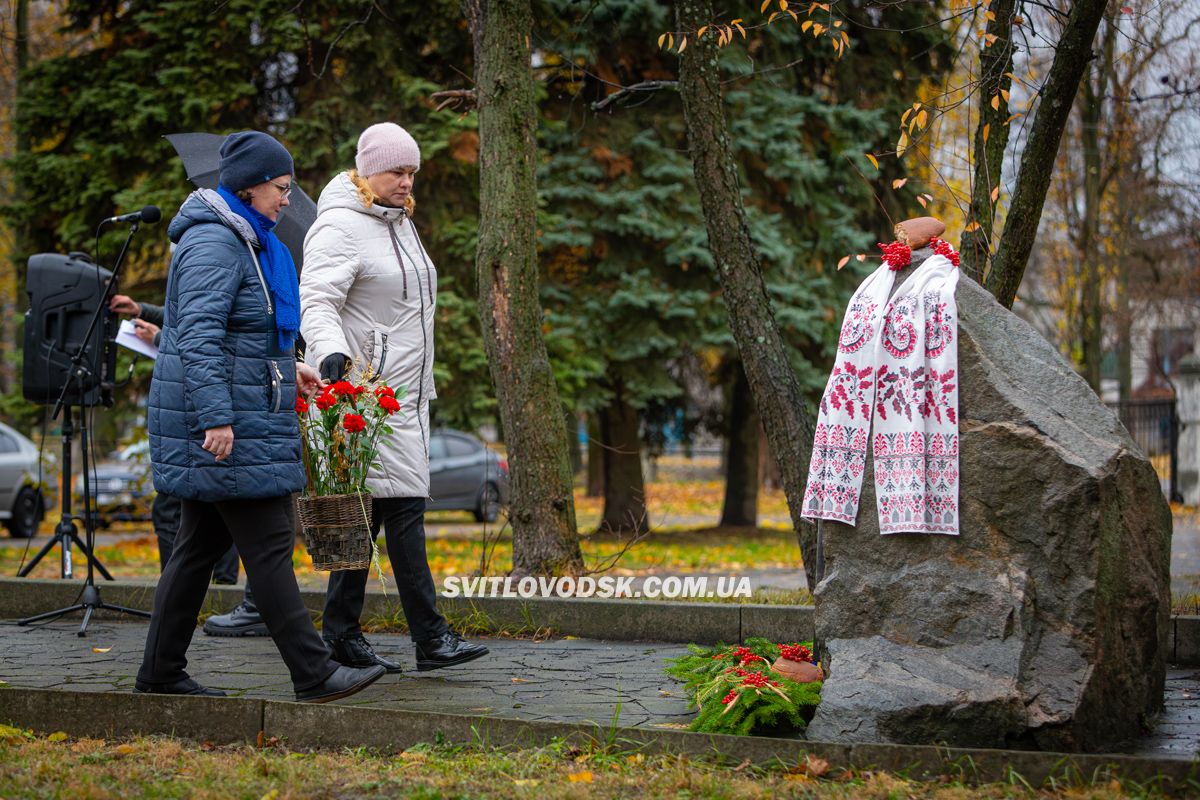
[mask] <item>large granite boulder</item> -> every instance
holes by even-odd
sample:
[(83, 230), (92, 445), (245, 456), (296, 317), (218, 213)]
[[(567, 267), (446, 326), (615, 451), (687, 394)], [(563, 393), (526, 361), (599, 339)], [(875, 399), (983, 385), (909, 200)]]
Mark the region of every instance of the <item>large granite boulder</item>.
[(1117, 420), (1044, 337), (1000, 305), (977, 284), (964, 277), (959, 282), (961, 535), (880, 535), (869, 459), (857, 527), (822, 522), (826, 572), (815, 591), (817, 636), (826, 646), (832, 672), (807, 735), (821, 741), (869, 741), (1100, 752), (1140, 733), (1162, 704), (1168, 624), (1171, 515), (1154, 470)]

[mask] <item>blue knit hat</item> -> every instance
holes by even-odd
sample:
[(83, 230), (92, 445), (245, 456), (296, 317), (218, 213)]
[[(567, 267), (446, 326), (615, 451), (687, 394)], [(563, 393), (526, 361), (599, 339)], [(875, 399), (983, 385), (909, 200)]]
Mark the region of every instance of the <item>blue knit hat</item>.
[(294, 163), (292, 157), (283, 145), (268, 134), (255, 131), (244, 131), (231, 134), (226, 138), (220, 149), (219, 180), (221, 185), (234, 192), (271, 180), (282, 175), (294, 175)]

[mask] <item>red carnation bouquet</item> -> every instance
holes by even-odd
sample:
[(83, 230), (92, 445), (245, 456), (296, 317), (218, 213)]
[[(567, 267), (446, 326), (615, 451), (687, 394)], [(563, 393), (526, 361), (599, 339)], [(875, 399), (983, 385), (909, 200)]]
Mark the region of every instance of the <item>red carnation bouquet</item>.
[[(371, 498), (367, 489), (367, 476), (377, 457), (381, 438), (393, 431), (387, 421), (401, 409), (396, 391), (384, 384), (365, 386), (342, 380), (328, 386), (310, 402), (298, 397), (296, 407), (300, 422), (303, 460), (309, 483), (298, 504), (308, 550), (317, 569), (360, 569), (376, 558), (371, 529)], [(399, 397), (405, 396), (401, 387)]]
[[(392, 415), (400, 412), (400, 404), (395, 391), (383, 384), (372, 389), (343, 380), (329, 385), (311, 402), (298, 397), (296, 410), (299, 415), (303, 446), (303, 457), (309, 484), (306, 494), (321, 496), (365, 493), (368, 470), (375, 463), (381, 438), (392, 431), (387, 422)], [(402, 387), (400, 397), (405, 395)]]

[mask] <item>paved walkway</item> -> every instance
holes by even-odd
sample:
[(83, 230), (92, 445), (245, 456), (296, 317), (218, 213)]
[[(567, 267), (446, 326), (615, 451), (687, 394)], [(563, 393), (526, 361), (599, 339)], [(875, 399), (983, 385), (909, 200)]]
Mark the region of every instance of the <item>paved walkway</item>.
[[(687, 652), (685, 647), (675, 644), (614, 642), (569, 638), (544, 641), (489, 639), (490, 655), (471, 664), (424, 673), (416, 673), (412, 645), (405, 636), (377, 635), (370, 637), (381, 653), (399, 658), (409, 672), (387, 677), (343, 704), (469, 715), (641, 727), (685, 728), (693, 717), (679, 684), (663, 674), (664, 660)], [(0, 678), (13, 687), (91, 691), (131, 691), (146, 632), (145, 623), (93, 621), (85, 638), (77, 637), (78, 617), (26, 629), (0, 621)], [(208, 637), (197, 631), (190, 653), (190, 673), (203, 684), (250, 698), (292, 700), (292, 692), (285, 668), (269, 638), (228, 639)], [(1131, 752), (1162, 757), (1192, 758), (1200, 752), (1200, 672), (1192, 669), (1170, 671), (1166, 696), (1167, 709), (1154, 734), (1140, 740)]]
[[(686, 653), (682, 645), (559, 639), (541, 642), (515, 639), (487, 639), (491, 655), (467, 665), (417, 673), (412, 643), (404, 636), (374, 635), (369, 637), (381, 654), (398, 657), (407, 670), (403, 675), (387, 675), (373, 686), (343, 703), (384, 708), (610, 725), (619, 709), (619, 725), (683, 727), (693, 718), (679, 684), (662, 673), (664, 659)], [(102, 691), (132, 691), (133, 678), (140, 663), (146, 631), (144, 623), (92, 621), (85, 638), (76, 636), (80, 616), (72, 615), (64, 620), (40, 627), (17, 627), (12, 621), (0, 623), (0, 678), (13, 687)], [(201, 683), (244, 697), (280, 700), (293, 700), (292, 688), (285, 668), (270, 638), (210, 638), (198, 630), (189, 653), (189, 673)]]

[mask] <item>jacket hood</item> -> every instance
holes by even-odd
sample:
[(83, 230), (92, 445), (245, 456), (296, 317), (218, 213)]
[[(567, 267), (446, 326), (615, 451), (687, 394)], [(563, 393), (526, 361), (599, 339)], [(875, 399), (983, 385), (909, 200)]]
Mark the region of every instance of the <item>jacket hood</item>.
[(187, 230), (196, 225), (216, 223), (224, 225), (253, 246), (259, 246), (257, 236), (247, 221), (233, 212), (224, 199), (214, 190), (204, 188), (192, 192), (183, 203), (179, 211), (169, 224), (168, 235), (171, 242), (177, 244)]
[(364, 205), (362, 198), (350, 177), (348, 172), (341, 172), (334, 177), (321, 192), (318, 203), (318, 216), (334, 209), (349, 209), (380, 220), (400, 221), (406, 216), (403, 209), (389, 207), (373, 204), (369, 207)]

